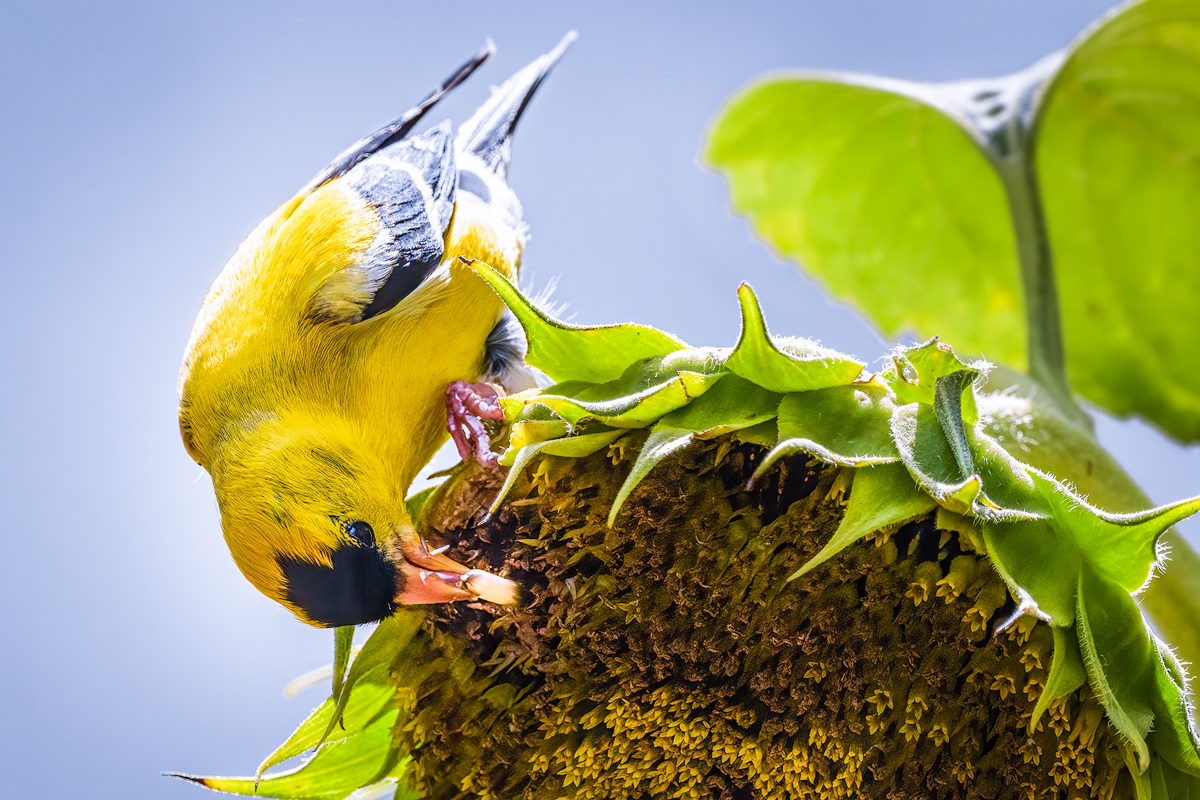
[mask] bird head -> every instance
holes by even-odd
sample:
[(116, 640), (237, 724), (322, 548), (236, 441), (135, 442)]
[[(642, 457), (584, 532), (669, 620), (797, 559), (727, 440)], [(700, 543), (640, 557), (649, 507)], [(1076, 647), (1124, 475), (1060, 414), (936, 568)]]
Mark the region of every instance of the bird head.
[(383, 620), (400, 605), (436, 603), (477, 598), (504, 605), (516, 601), (516, 585), (482, 570), (472, 570), (426, 547), (408, 515), (402, 489), (358, 433), (338, 419), (300, 419), (294, 415), (262, 414), (230, 427), (212, 469), (226, 540), (240, 570), (262, 592), (290, 609), (302, 621), (325, 628)]

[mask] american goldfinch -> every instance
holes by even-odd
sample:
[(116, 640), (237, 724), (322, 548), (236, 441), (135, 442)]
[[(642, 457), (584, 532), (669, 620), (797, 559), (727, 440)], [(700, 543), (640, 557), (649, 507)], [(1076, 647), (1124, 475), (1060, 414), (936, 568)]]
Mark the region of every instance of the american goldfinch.
[(447, 404), (460, 452), (486, 453), (486, 435), (477, 416), (494, 416), (495, 404), (473, 382), (497, 383), (512, 390), (530, 384), (517, 327), (507, 321), (501, 300), (460, 259), (478, 259), (515, 278), (527, 232), (520, 205), (506, 181), (513, 130), (536, 90), (574, 35), (502, 84), (455, 135), (447, 122), (414, 135), (414, 128), (440, 99), (473, 72), (493, 52), (490, 43), (411, 110), (349, 148), (253, 231), (224, 268), (208, 294), (190, 337), (179, 381), (181, 435), (189, 454), (211, 474), (227, 543), (240, 570), (257, 588), (312, 626), (343, 626), (383, 619), (401, 605), (477, 598), (504, 604), (515, 600), (515, 584), (480, 570), (470, 570), (424, 545), (406, 511), (405, 496), (415, 476), (446, 438)]

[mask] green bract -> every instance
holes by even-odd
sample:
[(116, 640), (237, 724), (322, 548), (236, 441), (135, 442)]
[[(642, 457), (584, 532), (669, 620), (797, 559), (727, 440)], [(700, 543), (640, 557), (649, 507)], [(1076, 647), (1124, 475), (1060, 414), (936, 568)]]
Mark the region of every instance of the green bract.
[[(392, 729), (400, 712), (393, 683), (395, 670), (419, 673), (423, 665), (392, 665), (391, 660), (416, 631), (422, 619), (419, 613), (400, 613), (382, 622), (354, 660), (338, 690), (308, 717), (286, 742), (264, 760), (254, 778), (203, 777), (176, 775), (218, 791), (272, 798), (304, 798), (308, 800), (340, 800), (358, 792), (358, 797), (374, 797), (399, 790), (395, 797), (406, 798), (398, 779), (407, 772), (407, 761), (392, 744)], [(298, 768), (264, 777), (266, 770), (289, 759), (306, 753), (316, 747), (318, 751)]]
[(1029, 372), (1068, 411), (1072, 390), (1119, 415), (1138, 413), (1183, 441), (1200, 441), (1200, 371), (1191, 368), (1200, 331), (1200, 228), (1193, 223), (1200, 178), (1200, 6), (1189, 0), (1145, 0), (1126, 4), (1083, 34), (1068, 50), (1002, 79), (929, 84), (834, 72), (775, 75), (750, 84), (729, 102), (710, 130), (704, 158), (728, 177), (734, 208), (749, 217), (759, 237), (823, 281), (833, 294), (859, 307), (890, 337), (909, 329), (952, 340), (962, 349)]
[[(502, 400), (515, 435), (505, 460), (513, 466), (496, 508), (523, 468), (538, 453), (583, 457), (620, 439), (631, 427), (649, 430), (633, 468), (612, 507), (609, 523), (616, 521), (623, 500), (656, 464), (695, 438), (745, 431), (747, 441), (773, 446), (756, 478), (785, 453), (801, 452), (852, 471), (847, 513), (830, 542), (792, 577), (800, 576), (873, 531), (925, 515), (936, 507), (964, 518), (1023, 610), (1050, 622), (1056, 634), (1050, 682), (1030, 723), (1032, 728), (1049, 703), (1089, 681), (1126, 745), (1133, 774), (1148, 775), (1153, 762), (1169, 784), (1187, 783), (1200, 792), (1200, 754), (1189, 714), (1183, 672), (1170, 649), (1149, 630), (1132, 596), (1148, 582), (1157, 560), (1156, 541), (1170, 525), (1200, 510), (1200, 497), (1139, 513), (1114, 515), (1094, 507), (1065, 484), (1011, 456), (979, 423), (976, 384), (989, 365), (962, 362), (948, 346), (935, 340), (895, 353), (892, 365), (879, 375), (867, 374), (861, 363), (807, 342), (769, 338), (752, 290), (744, 284), (738, 291), (744, 317), (741, 339), (733, 350), (678, 348), (632, 361), (624, 370), (609, 369), (609, 381), (569, 381)], [(529, 362), (552, 378), (579, 374), (571, 340), (611, 355), (632, 335), (648, 336), (646, 329), (633, 326), (594, 328), (568, 327), (539, 312), (498, 272), (478, 263), (475, 271), (501, 295), (525, 328), (530, 344)], [(1152, 782), (1138, 783), (1140, 797)]]

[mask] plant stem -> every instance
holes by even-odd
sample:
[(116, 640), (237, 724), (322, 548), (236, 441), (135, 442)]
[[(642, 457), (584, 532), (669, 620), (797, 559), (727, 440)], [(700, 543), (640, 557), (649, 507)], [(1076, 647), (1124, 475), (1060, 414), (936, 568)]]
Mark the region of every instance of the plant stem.
[(1052, 251), (1048, 235), (1032, 153), (1022, 145), (1008, 156), (993, 159), (1005, 187), (1015, 238), (1024, 292), (1028, 343), (1028, 370), (1030, 375), (1050, 396), (1052, 402), (1071, 421), (1091, 427), (1090, 418), (1073, 400), (1066, 373), (1066, 364)]

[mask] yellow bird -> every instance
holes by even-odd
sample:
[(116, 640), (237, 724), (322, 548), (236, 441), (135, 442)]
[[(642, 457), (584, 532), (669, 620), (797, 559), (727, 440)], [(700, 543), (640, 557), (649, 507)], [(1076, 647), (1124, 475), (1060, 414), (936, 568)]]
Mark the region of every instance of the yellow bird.
[(406, 512), (405, 496), (417, 473), (446, 439), (447, 411), (459, 453), (491, 458), (481, 418), (499, 411), (481, 380), (513, 390), (531, 385), (518, 332), (496, 295), (459, 260), (478, 259), (516, 278), (527, 233), (519, 202), (506, 181), (513, 130), (535, 91), (572, 39), (574, 34), (510, 79), (453, 135), (447, 122), (414, 136), (413, 129), (434, 104), (475, 70), (493, 52), (490, 43), (413, 109), (354, 145), (257, 227), (237, 250), (210, 290), (190, 337), (180, 377), (179, 427), (189, 455), (211, 473), (227, 544), (240, 570), (256, 587), (307, 623), (328, 628), (385, 619), (398, 605), (478, 598), (500, 603), (513, 602), (516, 586), (502, 578), (463, 566), (425, 547)]

